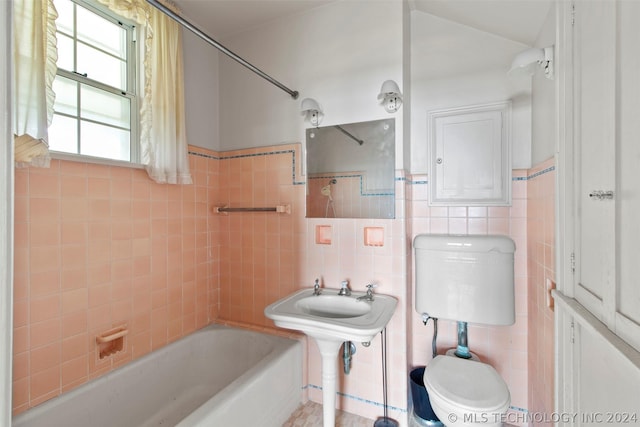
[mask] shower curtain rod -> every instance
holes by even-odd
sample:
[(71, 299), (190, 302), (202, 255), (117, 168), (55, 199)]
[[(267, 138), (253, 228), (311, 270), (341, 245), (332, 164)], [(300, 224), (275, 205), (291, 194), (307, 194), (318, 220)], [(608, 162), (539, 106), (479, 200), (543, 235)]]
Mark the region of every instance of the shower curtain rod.
[(364, 141), (356, 137), (341, 126), (339, 125), (335, 125), (336, 128), (344, 134), (349, 137), (355, 141), (360, 145), (363, 145)]
[(267, 74), (228, 49), (195, 26), (156, 0), (147, 0), (147, 2), (183, 26), (220, 51), (263, 78), (287, 93), (294, 99), (298, 99), (299, 92), (290, 89)]

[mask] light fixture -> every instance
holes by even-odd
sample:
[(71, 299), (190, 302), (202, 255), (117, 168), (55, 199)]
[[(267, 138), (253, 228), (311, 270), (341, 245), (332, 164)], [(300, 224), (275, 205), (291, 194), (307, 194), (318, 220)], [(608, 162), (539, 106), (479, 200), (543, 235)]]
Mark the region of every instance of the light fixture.
[(317, 101), (311, 98), (306, 98), (301, 101), (301, 115), (313, 126), (318, 126), (321, 122), (324, 115)]
[(531, 48), (521, 52), (514, 58), (509, 74), (513, 76), (520, 75), (526, 75), (530, 76), (534, 74), (537, 65), (538, 66), (544, 69), (545, 76), (549, 79), (553, 79), (553, 62), (554, 50), (553, 46), (542, 48)]
[(399, 87), (395, 81), (391, 80), (386, 80), (382, 85), (380, 92), (378, 96), (378, 100), (383, 106), (388, 113), (392, 113), (397, 112), (400, 108), (402, 104), (402, 95), (400, 91)]

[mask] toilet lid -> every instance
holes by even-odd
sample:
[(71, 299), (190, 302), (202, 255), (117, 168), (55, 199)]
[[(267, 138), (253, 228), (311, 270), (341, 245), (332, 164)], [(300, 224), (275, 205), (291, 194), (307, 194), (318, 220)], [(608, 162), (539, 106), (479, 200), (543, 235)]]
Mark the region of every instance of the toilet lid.
[(494, 368), (484, 363), (448, 356), (436, 356), (426, 367), (424, 377), (424, 383), (429, 395), (433, 394), (454, 406), (471, 411), (487, 412), (492, 411), (504, 411), (510, 402), (510, 395), (507, 385)]

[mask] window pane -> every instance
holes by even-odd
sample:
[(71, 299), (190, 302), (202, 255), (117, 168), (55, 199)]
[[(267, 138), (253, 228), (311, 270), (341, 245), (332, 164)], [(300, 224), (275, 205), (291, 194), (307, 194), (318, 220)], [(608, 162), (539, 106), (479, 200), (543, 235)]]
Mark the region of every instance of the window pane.
[(86, 73), (88, 78), (95, 80), (122, 90), (126, 90), (126, 62), (106, 54), (82, 43), (78, 43), (77, 51), (78, 63), (76, 71), (80, 73)]
[(84, 121), (81, 124), (81, 129), (82, 141), (80, 154), (107, 158), (128, 161), (130, 161), (130, 132)]
[(57, 64), (58, 68), (63, 69), (69, 71), (75, 71), (74, 62), (74, 46), (73, 39), (64, 35), (60, 33), (56, 33), (57, 41), (58, 57)]
[(77, 104), (77, 83), (74, 81), (57, 75), (53, 83), (53, 89), (56, 95), (54, 107), (54, 112), (76, 116), (78, 115)]
[(130, 125), (130, 102), (128, 98), (120, 96), (86, 85), (81, 85), (81, 92), (82, 118), (100, 122), (128, 129)]
[(56, 20), (56, 25), (57, 29), (71, 35), (73, 34), (73, 8), (74, 4), (69, 0), (55, 0), (55, 8), (58, 13), (58, 17)]
[(77, 35), (78, 39), (88, 44), (111, 53), (119, 58), (126, 59), (126, 30), (86, 9), (79, 7), (77, 9)]
[(56, 114), (54, 114), (52, 123), (48, 130), (49, 138), (49, 145), (51, 150), (72, 153), (77, 153), (77, 120)]

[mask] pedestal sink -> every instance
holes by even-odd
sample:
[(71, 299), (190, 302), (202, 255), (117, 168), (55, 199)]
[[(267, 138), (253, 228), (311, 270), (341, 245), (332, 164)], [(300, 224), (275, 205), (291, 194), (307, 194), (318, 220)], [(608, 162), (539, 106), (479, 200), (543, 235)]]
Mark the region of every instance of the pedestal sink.
[(338, 296), (339, 289), (323, 288), (320, 295), (314, 295), (314, 289), (301, 290), (273, 303), (265, 308), (265, 315), (274, 321), (275, 325), (284, 328), (298, 330), (313, 338), (319, 347), (322, 359), (323, 415), (323, 427), (335, 427), (335, 407), (338, 364), (337, 356), (343, 341), (369, 342), (386, 326), (393, 314), (398, 301), (393, 297), (381, 294), (374, 294), (372, 302), (361, 298), (365, 293), (354, 292), (349, 296)]

